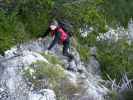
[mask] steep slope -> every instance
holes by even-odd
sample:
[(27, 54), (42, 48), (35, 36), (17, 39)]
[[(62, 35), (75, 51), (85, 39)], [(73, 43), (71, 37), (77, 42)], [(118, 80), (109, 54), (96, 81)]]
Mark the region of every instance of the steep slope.
[[(55, 46), (50, 53), (46, 54), (44, 52), (48, 45), (51, 40), (47, 39), (45, 40), (40, 41), (38, 40), (32, 41), (28, 43), (22, 44), (16, 47), (13, 47), (12, 49), (5, 52), (5, 56), (0, 58), (0, 66), (1, 70), (0, 81), (0, 99), (3, 100), (106, 100), (105, 97), (108, 93), (109, 92), (107, 88), (103, 85), (104, 82), (97, 71), (99, 72), (100, 69), (97, 61), (93, 54), (93, 55), (88, 63), (87, 67), (81, 62), (80, 57), (75, 48), (71, 49), (71, 51), (75, 56), (75, 60), (71, 62), (68, 62), (66, 57), (62, 56), (61, 47), (62, 46)], [(75, 69), (72, 71), (65, 70), (69, 67)], [(91, 49), (94, 54), (93, 50), (95, 50), (96, 49)], [(79, 70), (82, 72), (77, 72)]]

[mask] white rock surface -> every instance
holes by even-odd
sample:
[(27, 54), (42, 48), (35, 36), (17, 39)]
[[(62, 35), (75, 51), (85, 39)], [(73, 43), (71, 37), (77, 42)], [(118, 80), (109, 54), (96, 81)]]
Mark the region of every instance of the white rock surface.
[[(5, 52), (5, 57), (1, 58), (0, 61), (0, 67), (1, 71), (0, 76), (0, 88), (7, 88), (4, 90), (8, 91), (8, 92), (10, 96), (11, 97), (6, 100), (56, 100), (55, 95), (57, 93), (55, 93), (51, 90), (44, 89), (43, 91), (39, 92), (31, 92), (25, 82), (21, 73), (21, 69), (25, 68), (34, 62), (39, 61), (43, 61), (47, 63), (49, 63), (47, 59), (40, 55), (39, 52), (41, 52), (45, 50), (48, 44), (44, 46), (44, 41), (35, 41), (28, 43), (21, 46), (20, 45), (20, 50), (15, 48), (12, 48), (12, 49)], [(91, 72), (87, 71), (87, 70), (84, 64), (81, 62), (80, 57), (77, 51), (75, 50), (72, 51), (72, 53), (75, 57), (75, 60), (74, 60), (70, 63), (66, 60), (67, 58), (63, 56), (61, 50), (60, 46), (57, 47), (60, 48), (60, 49), (55, 48), (54, 47), (52, 51), (54, 52), (56, 56), (58, 56), (61, 61), (65, 63), (66, 69), (69, 65), (69, 67), (73, 68), (77, 71), (79, 69), (83, 70), (84, 72), (81, 74), (77, 72), (66, 71), (67, 78), (66, 80), (62, 82), (64, 87), (60, 88), (63, 89), (61, 90), (65, 89), (65, 85), (69, 87), (70, 85), (74, 88), (79, 90), (73, 91), (69, 90), (67, 95), (69, 98), (69, 100), (78, 100), (77, 97), (80, 100), (104, 100), (104, 98), (103, 98), (108, 92), (108, 90), (101, 84), (99, 84), (99, 81), (102, 81), (101, 77), (100, 77), (94, 73), (92, 73), (96, 70), (90, 70)], [(91, 68), (94, 69), (99, 70), (99, 67), (97, 63), (95, 58), (90, 60), (93, 60), (89, 63)], [(49, 97), (48, 98), (48, 99), (45, 98)], [(80, 91), (79, 89), (80, 87)]]
[(40, 91), (41, 92), (37, 94), (37, 93), (30, 92), (29, 95), (29, 100), (56, 100), (56, 96), (53, 90), (48, 89), (44, 89)]

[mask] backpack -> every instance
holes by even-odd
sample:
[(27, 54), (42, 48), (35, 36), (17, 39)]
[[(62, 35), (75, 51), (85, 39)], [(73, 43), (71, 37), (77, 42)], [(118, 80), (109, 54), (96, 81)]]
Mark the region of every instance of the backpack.
[(73, 27), (71, 23), (65, 20), (58, 20), (59, 26), (66, 32), (67, 32), (70, 37), (72, 36), (73, 31)]

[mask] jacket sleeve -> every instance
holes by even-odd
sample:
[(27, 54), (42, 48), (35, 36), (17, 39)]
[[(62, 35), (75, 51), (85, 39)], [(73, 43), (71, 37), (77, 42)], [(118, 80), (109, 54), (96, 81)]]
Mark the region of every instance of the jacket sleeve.
[(50, 28), (49, 28), (43, 33), (45, 34), (41, 35), (42, 38), (46, 37), (49, 33), (50, 32)]
[(48, 48), (48, 50), (50, 50), (59, 42), (60, 38), (60, 32), (56, 32), (55, 35), (54, 39)]

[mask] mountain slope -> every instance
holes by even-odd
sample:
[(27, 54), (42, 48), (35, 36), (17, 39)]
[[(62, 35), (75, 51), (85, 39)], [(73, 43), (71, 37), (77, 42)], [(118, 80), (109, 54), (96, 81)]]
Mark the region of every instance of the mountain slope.
[[(44, 50), (45, 50), (50, 40), (46, 38), (46, 40), (39, 41), (39, 40), (32, 41), (28, 43), (23, 44), (17, 47), (18, 48), (14, 47), (12, 49), (5, 52), (5, 56), (0, 58), (0, 64), (1, 72), (0, 83), (1, 89), (0, 93), (5, 95), (1, 95), (1, 100), (104, 100), (105, 95), (107, 95), (108, 91), (108, 89), (101, 83), (105, 83), (104, 82), (99, 75), (100, 74), (95, 73), (98, 68), (96, 69), (94, 68), (98, 65), (96, 59), (92, 55), (92, 58), (90, 62), (87, 67), (81, 62), (80, 57), (78, 53), (74, 47), (71, 51), (75, 56), (75, 60), (69, 63), (66, 57), (62, 56), (61, 47), (62, 46), (57, 46), (50, 52), (52, 53), (44, 54)], [(70, 67), (74, 69), (74, 71), (69, 71), (65, 69), (68, 67)], [(82, 73), (77, 72), (78, 69), (82, 70)], [(88, 68), (88, 72), (87, 69), (85, 68)], [(48, 99), (45, 98), (50, 98)]]

